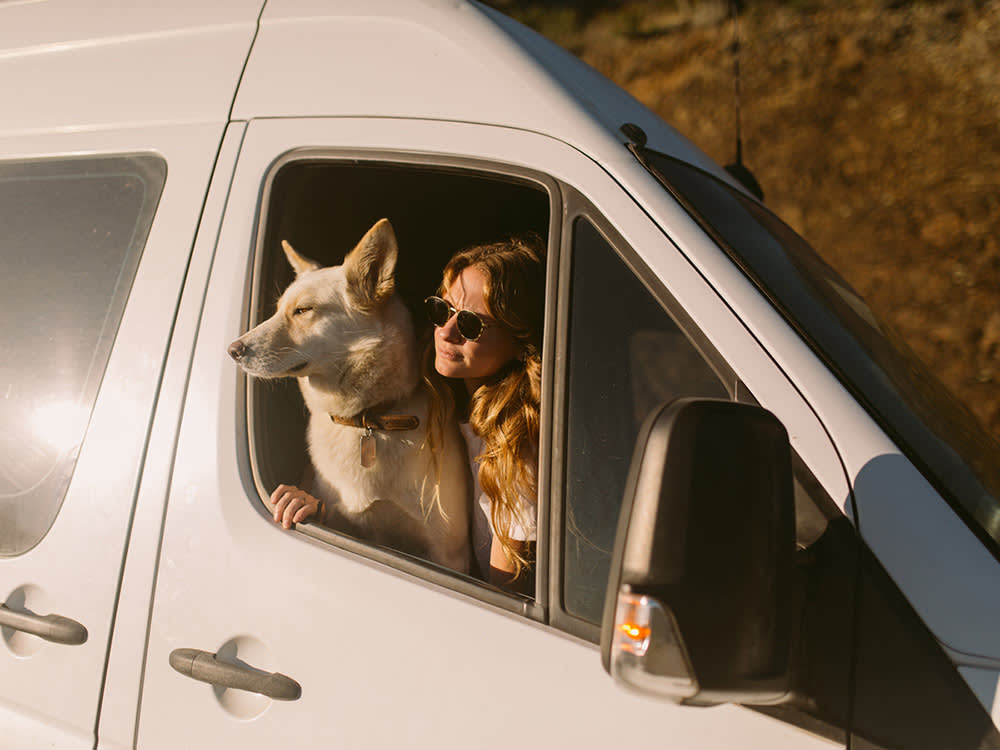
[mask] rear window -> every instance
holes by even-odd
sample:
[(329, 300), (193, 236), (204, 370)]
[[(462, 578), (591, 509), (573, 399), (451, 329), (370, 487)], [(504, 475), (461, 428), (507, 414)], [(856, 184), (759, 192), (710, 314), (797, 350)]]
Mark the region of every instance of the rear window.
[(0, 352), (0, 555), (19, 555), (42, 539), (57, 515), (70, 482), (82, 442), (166, 174), (166, 164), (156, 156), (140, 155), (39, 161), (0, 162), (0, 256), (4, 265), (0, 280), (0, 319), (4, 324)]

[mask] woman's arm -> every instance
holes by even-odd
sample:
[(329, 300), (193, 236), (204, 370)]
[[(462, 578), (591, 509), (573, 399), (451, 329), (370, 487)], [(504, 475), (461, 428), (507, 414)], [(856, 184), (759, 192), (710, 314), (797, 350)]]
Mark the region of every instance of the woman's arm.
[[(523, 567), (517, 579), (513, 578), (515, 570), (514, 564), (508, 559), (498, 539), (494, 536), (491, 546), (490, 560), (489, 583), (510, 592), (532, 597), (534, 593), (535, 584), (533, 567)], [(535, 543), (531, 541), (525, 541), (511, 540), (516, 552), (525, 559), (533, 561)]]

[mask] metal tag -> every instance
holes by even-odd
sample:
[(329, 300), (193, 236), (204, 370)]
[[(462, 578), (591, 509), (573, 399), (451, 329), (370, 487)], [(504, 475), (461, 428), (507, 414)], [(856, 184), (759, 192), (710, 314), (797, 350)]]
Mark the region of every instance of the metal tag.
[(371, 429), (366, 429), (360, 439), (360, 458), (361, 466), (365, 468), (370, 468), (376, 464), (376, 439)]

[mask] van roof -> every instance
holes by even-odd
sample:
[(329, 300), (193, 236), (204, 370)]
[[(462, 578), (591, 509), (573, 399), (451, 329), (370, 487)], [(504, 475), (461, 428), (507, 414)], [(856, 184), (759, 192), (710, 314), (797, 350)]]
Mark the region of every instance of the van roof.
[(284, 117), (399, 117), (484, 123), (549, 134), (590, 153), (610, 137), (622, 141), (617, 128), (631, 121), (645, 129), (651, 146), (714, 171), (718, 169), (690, 143), (632, 97), (564, 50), (496, 11), (470, 0), (271, 0), (170, 0), (0, 0), (0, 99), (6, 103), (0, 134), (61, 130)]
[(262, 0), (172, 0), (163, 3), (145, 0), (0, 0), (0, 101), (4, 101), (0, 135), (201, 122), (226, 122), (234, 92), (255, 32)]

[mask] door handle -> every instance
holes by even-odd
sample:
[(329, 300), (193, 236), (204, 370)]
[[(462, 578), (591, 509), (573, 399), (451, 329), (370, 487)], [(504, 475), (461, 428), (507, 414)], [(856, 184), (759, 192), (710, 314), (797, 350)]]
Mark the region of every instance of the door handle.
[(85, 643), (88, 637), (88, 632), (85, 626), (74, 620), (57, 614), (39, 615), (28, 612), (22, 612), (11, 610), (4, 604), (0, 604), (0, 626), (31, 634), (51, 642), (67, 645), (79, 645)]
[(223, 687), (237, 689), (261, 694), (273, 699), (289, 701), (298, 699), (301, 695), (301, 686), (294, 680), (282, 674), (261, 672), (249, 667), (235, 665), (219, 661), (214, 654), (191, 648), (179, 648), (172, 651), (169, 656), (169, 662), (172, 668), (183, 675), (204, 682)]

